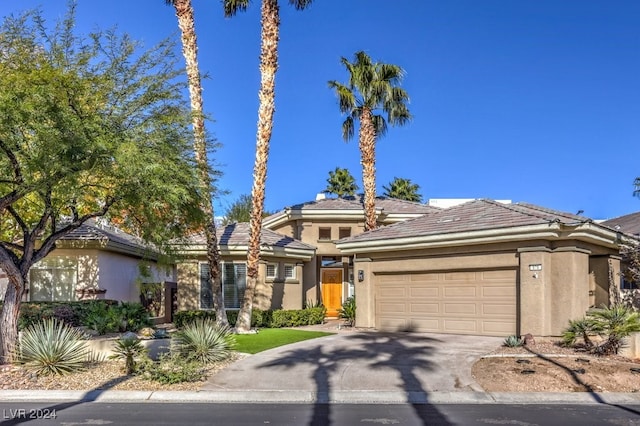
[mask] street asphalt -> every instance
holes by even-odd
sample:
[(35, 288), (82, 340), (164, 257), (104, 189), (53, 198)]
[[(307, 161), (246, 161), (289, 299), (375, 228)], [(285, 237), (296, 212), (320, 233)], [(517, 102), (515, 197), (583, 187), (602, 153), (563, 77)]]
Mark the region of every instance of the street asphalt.
[(484, 392), (471, 375), (471, 367), (475, 361), (501, 344), (502, 338), (418, 333), (388, 333), (339, 329), (337, 334), (280, 347), (240, 359), (208, 380), (200, 391), (128, 391), (106, 390), (76, 391), (0, 390), (0, 402), (59, 401), (136, 402), (298, 403), (335, 403), (490, 404), (640, 404), (640, 393), (498, 393)]

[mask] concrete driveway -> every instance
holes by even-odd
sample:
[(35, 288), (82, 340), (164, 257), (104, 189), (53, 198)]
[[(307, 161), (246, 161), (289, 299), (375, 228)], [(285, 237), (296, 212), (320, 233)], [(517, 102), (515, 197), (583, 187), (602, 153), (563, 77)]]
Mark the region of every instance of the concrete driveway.
[(502, 343), (503, 338), (419, 333), (391, 333), (357, 331), (340, 333), (285, 346), (255, 354), (238, 361), (209, 379), (202, 389), (206, 390), (251, 391), (300, 391), (322, 393), (345, 391), (405, 392), (409, 393), (483, 391), (471, 376), (471, 365), (482, 355), (493, 350)]

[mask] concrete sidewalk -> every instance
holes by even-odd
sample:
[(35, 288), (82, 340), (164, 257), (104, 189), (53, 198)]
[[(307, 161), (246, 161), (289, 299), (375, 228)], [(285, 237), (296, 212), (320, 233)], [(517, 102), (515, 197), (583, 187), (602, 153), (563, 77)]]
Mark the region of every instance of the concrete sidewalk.
[(349, 404), (478, 404), (589, 404), (626, 405), (640, 405), (640, 394), (634, 393), (495, 393), (473, 392), (432, 392), (428, 393), (414, 392), (360, 391), (337, 391), (326, 394), (318, 394), (314, 392), (264, 391), (249, 390), (243, 391), (125, 391), (26, 391), (4, 390), (0, 392), (0, 403), (19, 402), (52, 402), (113, 403), (118, 402), (137, 403), (141, 402), (156, 403), (322, 403)]

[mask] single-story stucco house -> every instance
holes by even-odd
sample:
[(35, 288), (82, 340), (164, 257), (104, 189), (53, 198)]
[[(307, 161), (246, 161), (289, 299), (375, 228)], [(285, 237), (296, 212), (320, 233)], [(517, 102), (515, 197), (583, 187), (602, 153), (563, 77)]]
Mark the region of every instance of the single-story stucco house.
[[(92, 299), (109, 299), (123, 301), (140, 301), (140, 292), (139, 283), (144, 282), (175, 282), (175, 268), (171, 265), (164, 266), (157, 263), (157, 253), (146, 245), (139, 239), (113, 226), (96, 221), (90, 220), (62, 238), (56, 244), (56, 248), (45, 258), (31, 268), (29, 276), (29, 288), (24, 301), (62, 301)], [(5, 273), (0, 268), (0, 299), (3, 298), (8, 281)]]

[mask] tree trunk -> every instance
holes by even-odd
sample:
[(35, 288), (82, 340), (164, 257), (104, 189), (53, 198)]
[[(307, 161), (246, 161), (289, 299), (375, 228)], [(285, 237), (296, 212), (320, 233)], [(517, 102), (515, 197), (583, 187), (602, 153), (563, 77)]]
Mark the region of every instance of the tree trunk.
[(362, 114), (360, 118), (359, 147), (360, 148), (363, 174), (364, 198), (365, 224), (365, 231), (372, 230), (377, 227), (375, 211), (376, 188), (375, 175), (375, 128), (372, 119), (372, 112), (367, 108), (363, 108)]
[(263, 0), (261, 11), (261, 56), (260, 60), (261, 82), (259, 93), (259, 104), (256, 146), (256, 155), (254, 169), (252, 192), (252, 205), (250, 223), (249, 248), (247, 258), (247, 284), (241, 308), (236, 325), (236, 331), (240, 333), (250, 332), (251, 327), (251, 316), (255, 291), (258, 280), (258, 271), (260, 255), (260, 237), (262, 225), (262, 217), (264, 208), (265, 188), (269, 147), (273, 124), (275, 93), (275, 77), (278, 66), (277, 50), (279, 38), (279, 9), (277, 0)]
[(197, 39), (195, 31), (194, 16), (191, 0), (177, 0), (173, 1), (181, 34), (182, 49), (186, 64), (186, 68), (193, 118), (194, 142), (194, 150), (203, 196), (202, 209), (206, 217), (205, 235), (207, 248), (207, 260), (209, 264), (209, 281), (212, 288), (213, 300), (217, 324), (221, 326), (228, 326), (224, 303), (221, 279), (220, 257), (216, 232), (215, 219), (211, 194), (211, 187), (210, 170), (207, 157), (206, 146), (206, 140), (203, 111), (202, 89), (197, 56)]
[(9, 275), (9, 284), (5, 293), (5, 297), (3, 305), (0, 311), (0, 364), (10, 363), (15, 360), (15, 352), (18, 335), (18, 320), (21, 302), (24, 289), (28, 282), (26, 278), (19, 275)]

